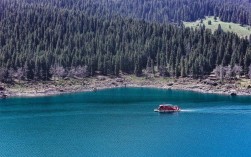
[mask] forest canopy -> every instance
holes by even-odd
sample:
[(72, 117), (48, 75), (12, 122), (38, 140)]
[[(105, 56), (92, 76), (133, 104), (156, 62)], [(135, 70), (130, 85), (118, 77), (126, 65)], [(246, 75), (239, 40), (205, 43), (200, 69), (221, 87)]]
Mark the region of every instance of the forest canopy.
[[(193, 20), (208, 14), (214, 14), (221, 17), (227, 21), (239, 22), (241, 24), (250, 24), (250, 13), (246, 6), (242, 5), (238, 6), (233, 5), (231, 1), (225, 4), (229, 10), (221, 10), (221, 5), (215, 5), (219, 2), (206, 0), (206, 1), (197, 0), (193, 2), (189, 0), (152, 1), (144, 0), (125, 1), (123, 0), (118, 1), (100, 0), (95, 1), (87, 0), (45, 0), (41, 1), (35, 0), (2, 0), (0, 3), (0, 81), (10, 80), (14, 77), (27, 80), (47, 80), (51, 79), (53, 75), (58, 77), (73, 76), (83, 77), (100, 73), (104, 75), (119, 75), (121, 72), (140, 76), (143, 69), (153, 69), (154, 67), (164, 76), (183, 77), (187, 76), (200, 77), (210, 74), (218, 65), (235, 67), (233, 66), (237, 65), (243, 69), (242, 73), (247, 76), (251, 60), (251, 41), (250, 37), (240, 38), (235, 34), (231, 33), (224, 33), (219, 26), (218, 30), (213, 33), (209, 30), (203, 28), (195, 30), (170, 24), (173, 22), (177, 23), (182, 20)], [(170, 9), (172, 3), (180, 9)], [(195, 7), (189, 6), (194, 3), (198, 3)], [(155, 10), (160, 7), (164, 10)], [(108, 4), (102, 8), (102, 4)], [(193, 9), (198, 11), (191, 13)], [(225, 13), (230, 17), (224, 17)]]

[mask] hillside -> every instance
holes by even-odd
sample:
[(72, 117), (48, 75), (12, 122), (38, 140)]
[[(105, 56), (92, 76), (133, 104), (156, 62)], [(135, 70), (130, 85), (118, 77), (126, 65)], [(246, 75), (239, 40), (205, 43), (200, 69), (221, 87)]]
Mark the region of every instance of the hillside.
[[(221, 31), (212, 34), (210, 31), (203, 29), (193, 30), (189, 28), (185, 28), (168, 23), (163, 23), (154, 15), (159, 12), (155, 10), (147, 10), (138, 12), (154, 18), (134, 18), (126, 13), (130, 8), (126, 11), (124, 15), (119, 11), (113, 14), (109, 13), (101, 6), (106, 1), (87, 1), (77, 0), (75, 4), (70, 0), (58, 0), (54, 1), (46, 0), (42, 1), (34, 0), (22, 0), (18, 1), (14, 0), (7, 1), (3, 0), (0, 4), (0, 81), (10, 83), (14, 80), (51, 80), (55, 78), (81, 78), (98, 74), (107, 75), (134, 74), (139, 77), (145, 74), (174, 77), (188, 77), (200, 78), (210, 74), (214, 69), (220, 65), (232, 69), (238, 65), (242, 70), (242, 74), (247, 75), (249, 71), (249, 67), (251, 63), (251, 40), (240, 38), (234, 34)], [(172, 11), (181, 19), (185, 18), (185, 14), (180, 14), (173, 9), (165, 15), (170, 16)], [(206, 8), (203, 13), (195, 12), (189, 16), (194, 18), (211, 10)], [(105, 8), (116, 8), (110, 0)], [(136, 11), (136, 4), (130, 1), (132, 11)], [(114, 4), (119, 4), (126, 1), (114, 1)], [(144, 2), (148, 5), (148, 1), (137, 0), (138, 3)], [(184, 5), (183, 3), (175, 5), (179, 8)], [(154, 1), (153, 6), (157, 5), (159, 1)], [(162, 1), (168, 4), (175, 1)], [(129, 6), (125, 3), (123, 3), (122, 7)], [(202, 1), (195, 1), (199, 4)], [(240, 21), (248, 20), (244, 18)], [(162, 7), (166, 9), (169, 7)]]
[(225, 32), (232, 32), (237, 34), (241, 37), (249, 37), (251, 34), (251, 26), (246, 25), (242, 26), (240, 24), (229, 22), (224, 22), (222, 21), (218, 18), (215, 20), (213, 16), (207, 16), (206, 18), (197, 20), (198, 21), (192, 22), (183, 22), (186, 27), (195, 28), (197, 29), (202, 27), (205, 26), (205, 28), (212, 30), (213, 32), (217, 30), (220, 24), (222, 30)]
[[(181, 25), (182, 21), (194, 21), (200, 18), (207, 16), (218, 16), (223, 21), (227, 22), (231, 22), (249, 25), (251, 26), (251, 8), (250, 1), (244, 0), (221, 0), (223, 1), (215, 0), (149, 0), (85, 0), (19, 0), (0, 0), (0, 10), (5, 10), (3, 9), (11, 2), (13, 7), (25, 6), (28, 8), (33, 6), (45, 8), (50, 7), (69, 10), (79, 11), (89, 16), (97, 15), (100, 17), (105, 17), (110, 18), (114, 16), (119, 16), (136, 19), (142, 20), (150, 22), (157, 22), (164, 23), (169, 22)], [(2, 11), (0, 11), (0, 18), (5, 15)]]

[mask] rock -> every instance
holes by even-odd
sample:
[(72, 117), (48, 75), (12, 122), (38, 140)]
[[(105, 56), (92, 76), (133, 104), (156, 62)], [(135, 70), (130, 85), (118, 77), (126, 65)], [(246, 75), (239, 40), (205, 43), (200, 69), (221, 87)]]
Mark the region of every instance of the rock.
[(117, 86), (119, 85), (115, 82), (111, 82), (111, 85)]
[(0, 98), (4, 99), (7, 98), (7, 95), (3, 93), (1, 93)]
[(97, 79), (98, 81), (102, 81), (106, 80), (106, 78), (102, 76), (98, 76)]
[(59, 92), (64, 92), (64, 90), (63, 89), (59, 89)]
[(210, 85), (215, 86), (219, 85), (217, 84), (219, 83), (214, 82)]
[(233, 92), (229, 95), (233, 96), (237, 96), (238, 95), (234, 92)]
[(97, 92), (97, 88), (95, 87), (93, 87), (92, 91), (95, 92)]
[[(223, 86), (227, 89), (234, 89), (235, 88), (235, 85), (233, 84), (226, 84)], [(234, 91), (236, 90), (232, 90)]]
[(248, 84), (247, 89), (251, 89), (251, 85), (249, 85)]
[(117, 82), (123, 83), (123, 79), (121, 78), (117, 78), (116, 81)]
[(0, 91), (5, 91), (5, 88), (1, 86), (0, 87)]
[(64, 80), (70, 80), (70, 78), (69, 77), (65, 77)]
[(214, 81), (209, 80), (205, 80), (205, 81), (202, 82), (208, 85), (217, 86), (219, 84)]
[(173, 86), (173, 83), (168, 83), (167, 86)]
[(201, 86), (193, 85), (195, 86), (190, 86), (191, 89), (198, 88)]

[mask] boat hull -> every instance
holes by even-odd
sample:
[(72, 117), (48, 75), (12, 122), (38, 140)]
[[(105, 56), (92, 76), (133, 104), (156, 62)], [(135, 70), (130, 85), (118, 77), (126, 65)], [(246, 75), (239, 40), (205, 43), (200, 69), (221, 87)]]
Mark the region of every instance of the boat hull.
[(168, 104), (161, 104), (163, 105), (159, 105), (159, 107), (153, 110), (156, 112), (163, 113), (168, 113), (179, 112), (180, 110), (181, 109), (177, 106), (175, 106)]
[(154, 112), (164, 113), (168, 113), (179, 112), (181, 110), (164, 110), (154, 109)]

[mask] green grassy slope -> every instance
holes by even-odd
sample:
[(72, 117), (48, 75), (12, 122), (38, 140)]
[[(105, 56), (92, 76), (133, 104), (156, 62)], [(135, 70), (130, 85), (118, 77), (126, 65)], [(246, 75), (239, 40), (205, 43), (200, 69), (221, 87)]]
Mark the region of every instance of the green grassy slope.
[[(194, 21), (196, 22), (183, 22), (186, 27), (198, 28), (202, 26), (203, 26), (203, 23), (207, 29), (211, 29), (213, 31), (217, 30), (219, 24), (220, 24), (223, 31), (227, 32), (227, 31), (236, 33), (241, 37), (243, 37), (251, 35), (251, 26), (241, 26), (240, 24), (225, 22), (221, 21), (218, 17), (216, 21), (211, 15), (210, 17), (206, 17), (205, 19)], [(211, 21), (211, 25), (210, 26), (209, 21)]]

